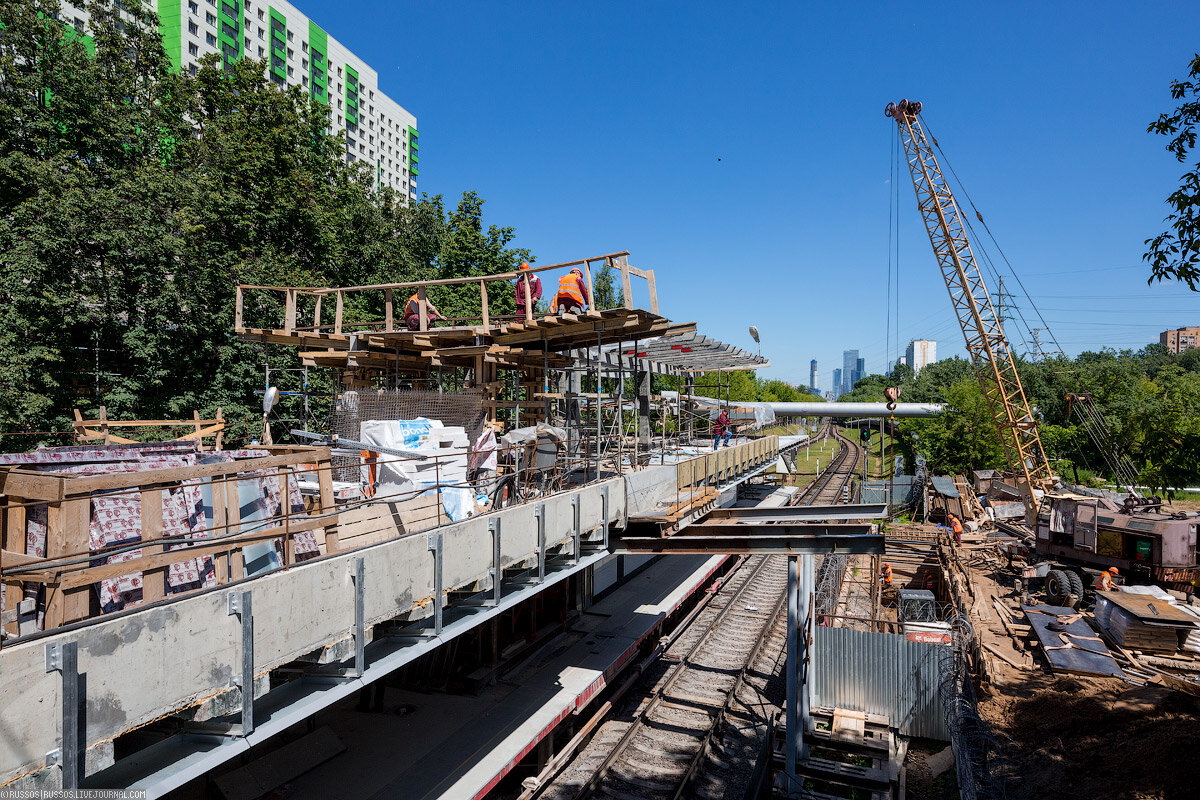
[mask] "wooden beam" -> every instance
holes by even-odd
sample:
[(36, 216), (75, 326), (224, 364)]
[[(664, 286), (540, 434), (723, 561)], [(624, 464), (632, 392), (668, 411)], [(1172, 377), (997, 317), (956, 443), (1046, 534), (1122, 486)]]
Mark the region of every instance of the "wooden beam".
[[(152, 489), (141, 493), (140, 504), (142, 540), (151, 545), (163, 539), (163, 503), (164, 495), (162, 489)], [(154, 568), (143, 571), (143, 600), (147, 603), (155, 602), (164, 598), (166, 573), (164, 568)]]

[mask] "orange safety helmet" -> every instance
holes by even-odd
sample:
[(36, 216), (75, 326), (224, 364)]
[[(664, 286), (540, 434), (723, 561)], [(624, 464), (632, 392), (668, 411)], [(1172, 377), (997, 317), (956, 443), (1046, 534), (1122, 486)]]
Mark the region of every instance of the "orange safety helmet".
[(529, 270), (530, 266), (528, 262), (522, 262), (520, 265), (519, 269), (522, 270)]
[(1114, 566), (1115, 567), (1111, 567), (1106, 570), (1114, 575), (1120, 574), (1118, 568)]
[(572, 273), (577, 273), (581, 278), (585, 275), (584, 274), (581, 268), (577, 267), (576, 267), (571, 270)]

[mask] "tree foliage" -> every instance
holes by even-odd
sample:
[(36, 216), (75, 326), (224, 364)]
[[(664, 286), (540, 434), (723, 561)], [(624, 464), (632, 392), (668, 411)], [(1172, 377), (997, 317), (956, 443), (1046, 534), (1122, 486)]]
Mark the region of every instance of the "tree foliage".
[[(1166, 199), (1171, 211), (1165, 220), (1169, 225), (1168, 230), (1144, 242), (1149, 248), (1143, 258), (1150, 264), (1152, 273), (1149, 281), (1171, 279), (1183, 280), (1193, 292), (1200, 290), (1200, 166), (1200, 160), (1192, 159), (1189, 171), (1181, 175), (1179, 187)], [(1173, 110), (1162, 114), (1148, 126), (1148, 132), (1169, 137), (1166, 149), (1181, 163), (1187, 164), (1196, 147), (1197, 125), (1200, 121), (1200, 54), (1195, 54), (1190, 62), (1188, 76), (1185, 80), (1173, 80), (1170, 87), (1172, 98), (1180, 104)]]
[[(513, 246), (514, 229), (483, 224), (483, 199), (470, 191), (450, 210), (439, 196), (410, 202), (385, 187), (375, 187), (375, 175), (362, 163), (346, 164), (344, 140), (329, 133), (329, 111), (296, 87), (282, 89), (267, 81), (264, 63), (244, 59), (226, 69), (212, 56), (193, 74), (173, 74), (153, 15), (138, 1), (120, 4), (136, 24), (122, 22), (113, 2), (89, 2), (91, 42), (54, 19), (57, 2), (22, 0), (0, 5), (0, 245), (0, 430), (64, 430), (73, 406), (90, 415), (103, 404), (113, 418), (178, 416), (196, 409), (208, 417), (220, 406), (231, 420), (253, 419), (265, 363), (294, 364), (294, 354), (241, 342), (232, 333), (236, 285), (344, 285), (494, 274), (513, 270), (532, 254)], [(467, 290), (440, 287), (429, 295), (449, 317), (465, 311)], [(353, 298), (345, 312), (348, 319), (381, 319), (383, 298)], [(492, 291), (492, 313), (513, 313), (512, 290)], [(278, 309), (263, 299), (247, 303), (246, 315), (278, 316)], [(16, 438), (5, 445), (22, 449), (36, 444), (36, 438)]]

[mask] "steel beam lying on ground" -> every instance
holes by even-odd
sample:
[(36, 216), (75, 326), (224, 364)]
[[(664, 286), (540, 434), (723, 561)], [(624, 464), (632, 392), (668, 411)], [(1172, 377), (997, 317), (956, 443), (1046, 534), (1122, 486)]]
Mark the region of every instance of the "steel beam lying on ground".
[(747, 524), (741, 523), (727, 524), (715, 523), (694, 524), (671, 536), (623, 537), (612, 542), (613, 552), (624, 554), (727, 554), (772, 553), (795, 555), (842, 553), (849, 554), (875, 554), (884, 552), (884, 539), (875, 524)]

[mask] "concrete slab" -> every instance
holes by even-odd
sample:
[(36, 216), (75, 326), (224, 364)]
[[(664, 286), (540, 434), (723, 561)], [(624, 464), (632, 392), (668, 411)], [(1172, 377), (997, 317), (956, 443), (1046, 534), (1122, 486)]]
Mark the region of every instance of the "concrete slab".
[(726, 557), (683, 556), (659, 559), (595, 605), (574, 629), (498, 684), (475, 696), (443, 695), (387, 690), (385, 708), (414, 707), (410, 713), (363, 713), (347, 701), (317, 717), (320, 723), (329, 725), (348, 746), (347, 753), (291, 783), (289, 798), (320, 800), (347, 797), (469, 798), (482, 796), (564, 718), (586, 705), (637, 652), (640, 643), (656, 631), (660, 622), (717, 572)]

